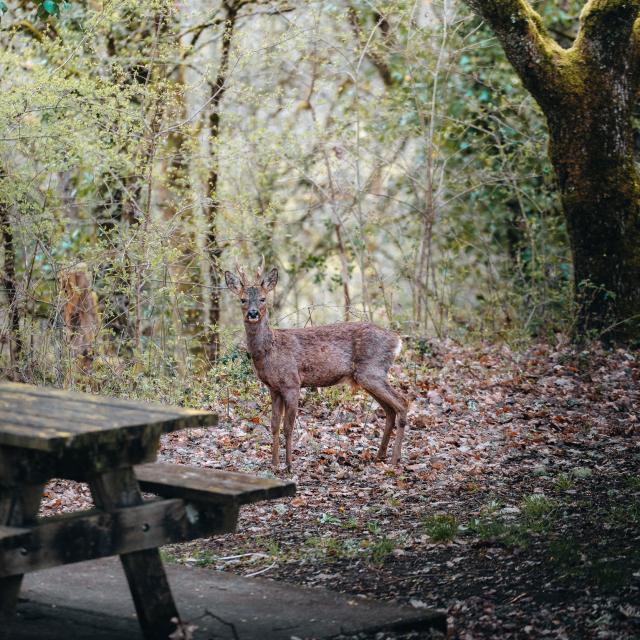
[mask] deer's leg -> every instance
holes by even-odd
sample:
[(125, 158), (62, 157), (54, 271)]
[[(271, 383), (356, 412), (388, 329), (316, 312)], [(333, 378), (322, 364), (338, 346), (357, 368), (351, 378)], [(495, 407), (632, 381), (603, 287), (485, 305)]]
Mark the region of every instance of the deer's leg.
[(284, 401), (284, 428), (286, 444), (286, 466), (288, 471), (291, 471), (292, 455), (292, 437), (295, 423), (295, 419), (297, 414), (300, 389), (291, 389), (283, 393)]
[(394, 423), (396, 427), (396, 434), (392, 459), (392, 464), (397, 464), (401, 455), (401, 449), (406, 423), (408, 404), (405, 398), (389, 384), (387, 380), (368, 376), (364, 373), (359, 373), (357, 377), (357, 382), (379, 402), (387, 415), (387, 422), (377, 457), (380, 461), (385, 458), (387, 449)]
[(363, 386), (372, 397), (378, 402), (385, 412), (386, 418), (386, 423), (381, 443), (376, 456), (377, 461), (381, 461), (386, 458), (387, 450), (391, 434), (395, 425), (396, 417), (396, 412), (393, 407), (389, 404), (377, 393)]
[(376, 458), (379, 460), (385, 460), (386, 458), (388, 446), (391, 434), (395, 425), (396, 417), (396, 411), (389, 405), (378, 400), (385, 411), (386, 417), (386, 423), (382, 439)]
[(271, 432), (272, 430), (272, 465), (274, 469), (278, 469), (279, 459), (279, 441), (280, 427), (282, 420), (284, 405), (283, 397), (278, 392), (270, 390), (272, 403)]
[(396, 423), (396, 433), (392, 457), (392, 464), (396, 465), (400, 462), (402, 445), (406, 426), (406, 416), (408, 407), (406, 401), (404, 401), (405, 407), (403, 412), (397, 414)]

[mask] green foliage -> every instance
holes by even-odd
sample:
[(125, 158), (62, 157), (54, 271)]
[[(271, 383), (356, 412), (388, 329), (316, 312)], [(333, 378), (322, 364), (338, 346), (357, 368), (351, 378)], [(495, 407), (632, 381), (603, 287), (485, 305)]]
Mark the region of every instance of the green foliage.
[(369, 547), (369, 556), (372, 563), (378, 565), (383, 564), (385, 560), (394, 550), (397, 546), (397, 543), (393, 540), (386, 537), (382, 537)]
[(351, 538), (344, 540), (338, 538), (326, 536), (320, 537), (310, 537), (305, 542), (306, 551), (309, 555), (321, 557), (325, 559), (348, 559), (356, 557), (359, 553), (359, 545), (357, 541)]
[(580, 564), (580, 548), (576, 540), (571, 538), (560, 538), (552, 541), (549, 546), (549, 555), (551, 560), (566, 569), (572, 569)]
[(636, 475), (631, 475), (627, 477), (626, 482), (628, 487), (633, 491), (640, 491), (640, 476)]
[(60, 12), (60, 5), (54, 0), (44, 0), (40, 6), (39, 10), (43, 16), (58, 16)]
[(523, 525), (533, 531), (542, 531), (548, 528), (552, 522), (557, 506), (555, 502), (541, 494), (532, 494), (525, 497), (520, 504), (520, 508), (522, 516)]
[[(285, 326), (342, 320), (346, 281), (352, 303), (350, 319), (366, 317), (412, 334), (500, 335), (515, 340), (562, 330), (571, 323), (571, 269), (565, 230), (546, 153), (545, 124), (495, 42), (463, 5), (445, 13), (436, 3), (415, 20), (413, 4), (398, 0), (386, 6), (389, 22), (383, 29), (368, 4), (355, 3), (355, 26), (345, 3), (300, 5), (295, 23), (285, 24), (264, 13), (247, 13), (232, 42), (233, 67), (220, 108), (220, 131), (209, 136), (210, 85), (216, 77), (219, 51), (198, 42), (219, 43), (222, 24), (200, 28), (197, 17), (164, 0), (129, 1), (100, 6), (44, 0), (32, 20), (2, 34), (0, 94), (0, 205), (7, 206), (16, 250), (17, 306), (25, 352), (9, 363), (9, 348), (3, 351), (4, 364), (35, 380), (189, 403), (234, 394), (258, 394), (249, 360), (238, 345), (241, 328), (235, 300), (222, 291), (219, 331), (223, 355), (213, 367), (204, 357), (214, 294), (206, 249), (213, 231), (224, 253), (217, 259), (222, 270), (238, 260), (255, 264), (260, 253), (281, 269), (273, 316)], [(87, 264), (101, 313), (93, 367), (80, 377), (64, 338), (58, 273), (81, 262)], [(544, 3), (544, 19), (562, 31), (573, 25), (574, 9)], [(343, 404), (348, 390), (322, 390), (322, 402)], [(214, 149), (218, 158), (216, 194), (207, 192)], [(213, 195), (219, 204), (215, 222), (202, 217)], [(422, 341), (417, 350), (428, 356), (428, 343)], [(0, 0), (0, 14), (9, 8)]]
[(554, 501), (541, 494), (531, 494), (523, 498), (518, 507), (509, 509), (507, 513), (502, 511), (501, 505), (496, 502), (489, 503), (480, 513), (478, 517), (474, 518), (463, 528), (468, 535), (478, 536), (481, 540), (499, 542), (512, 546), (527, 547), (532, 536), (549, 533), (556, 522), (558, 513), (558, 504)]
[(592, 476), (593, 472), (591, 468), (585, 467), (575, 467), (571, 472), (573, 476), (577, 479), (586, 479)]
[(318, 519), (319, 524), (341, 524), (341, 520), (338, 518), (329, 514), (323, 513), (322, 513)]
[(565, 491), (570, 489), (574, 486), (574, 482), (570, 474), (564, 473), (560, 473), (556, 478), (554, 483), (555, 488), (561, 491)]
[(381, 533), (381, 528), (379, 522), (375, 521), (369, 521), (367, 524), (367, 530), (371, 533), (376, 535)]
[(357, 530), (361, 527), (360, 526), (357, 519), (353, 517), (349, 517), (346, 521), (341, 522), (340, 526), (344, 529), (351, 530)]
[(457, 536), (459, 529), (459, 524), (456, 517), (451, 514), (437, 514), (439, 515), (429, 516), (423, 520), (424, 527), (430, 537), (436, 542), (447, 542), (451, 541)]
[(215, 566), (218, 558), (217, 554), (207, 550), (201, 550), (196, 553), (195, 559), (194, 566), (201, 567)]

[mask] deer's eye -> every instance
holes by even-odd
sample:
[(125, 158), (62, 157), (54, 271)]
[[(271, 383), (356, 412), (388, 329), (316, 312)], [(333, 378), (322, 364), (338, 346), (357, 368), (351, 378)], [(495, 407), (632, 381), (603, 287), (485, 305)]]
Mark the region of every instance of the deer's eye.
[(260, 302), (263, 303), (266, 301), (266, 298), (260, 298)]
[(246, 304), (247, 303), (247, 299), (243, 298), (240, 300), (242, 304)]

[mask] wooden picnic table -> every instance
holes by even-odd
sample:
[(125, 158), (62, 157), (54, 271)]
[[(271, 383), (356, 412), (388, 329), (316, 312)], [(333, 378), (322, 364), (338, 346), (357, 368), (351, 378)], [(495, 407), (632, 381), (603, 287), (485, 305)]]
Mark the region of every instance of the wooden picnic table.
[[(123, 400), (14, 383), (0, 383), (0, 624), (6, 623), (15, 612), (23, 574), (34, 570), (119, 554), (126, 574), (145, 638), (164, 639), (176, 628), (171, 618), (179, 618), (158, 550), (161, 545), (235, 530), (240, 505), (294, 494), (294, 483), (206, 469), (155, 463), (161, 435), (178, 429), (216, 425), (218, 417), (210, 412)], [(87, 482), (97, 509), (44, 518), (37, 517), (45, 483), (54, 477)], [(163, 497), (143, 501), (142, 490)]]

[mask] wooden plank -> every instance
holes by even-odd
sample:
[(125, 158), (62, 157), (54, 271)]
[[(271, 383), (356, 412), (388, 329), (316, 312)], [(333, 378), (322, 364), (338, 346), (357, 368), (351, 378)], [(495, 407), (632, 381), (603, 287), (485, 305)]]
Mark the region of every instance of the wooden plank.
[(55, 399), (44, 399), (33, 396), (24, 397), (18, 392), (0, 395), (0, 411), (6, 414), (17, 414), (30, 417), (35, 424), (40, 419), (58, 420), (62, 423), (67, 424), (69, 429), (74, 430), (84, 428), (88, 425), (115, 424), (125, 424), (136, 421), (143, 423), (158, 422), (166, 420), (168, 416), (172, 417), (181, 416), (179, 412), (168, 413), (156, 411), (105, 406), (99, 406), (89, 403), (83, 405), (76, 403), (71, 406), (67, 403), (62, 403)]
[(65, 438), (64, 432), (59, 429), (49, 429), (43, 428), (36, 433), (24, 425), (0, 422), (0, 445), (4, 445), (16, 447), (25, 447), (42, 451), (50, 451), (64, 446)]
[(52, 478), (66, 478), (85, 482), (99, 474), (111, 470), (151, 462), (156, 459), (161, 431), (159, 426), (156, 431), (147, 430), (112, 432), (95, 440), (86, 440), (94, 436), (85, 436), (86, 446), (65, 447), (62, 440), (59, 449), (52, 451), (21, 447), (0, 445), (0, 489), (4, 489), (45, 482)]
[(123, 400), (7, 382), (0, 384), (0, 444), (42, 450), (58, 450), (71, 444), (77, 433), (83, 434), (98, 431), (109, 431), (125, 427), (154, 427), (161, 425), (163, 433), (179, 429), (210, 426), (217, 424), (217, 415), (205, 411)]
[(195, 417), (211, 415), (210, 412), (194, 409), (141, 401), (129, 400), (80, 392), (76, 392), (47, 387), (38, 387), (34, 385), (20, 383), (2, 382), (0, 386), (0, 398), (3, 394), (15, 392), (40, 398), (51, 398), (70, 405), (79, 404), (83, 406), (89, 404), (145, 411), (152, 411), (162, 413), (179, 414), (186, 417)]
[(31, 531), (28, 528), (12, 527), (0, 525), (0, 547), (4, 540), (9, 538), (14, 539), (18, 536), (27, 534)]
[(151, 463), (135, 467), (135, 474), (143, 491), (167, 497), (181, 497), (187, 500), (212, 504), (241, 505), (295, 495), (296, 487), (295, 483), (273, 479), (261, 478), (247, 474), (164, 463)]
[[(39, 507), (44, 488), (44, 484), (34, 484), (12, 489), (0, 489), (0, 525), (11, 528), (16, 527), (30, 526), (34, 523)], [(0, 578), (0, 629), (2, 629), (13, 616), (17, 603), (22, 582), (22, 574), (18, 572), (8, 577)]]
[[(0, 421), (0, 446), (4, 445), (44, 451), (59, 451), (65, 448), (80, 446), (101, 446), (108, 443), (116, 433), (122, 431), (140, 435), (150, 431), (158, 438), (161, 434), (194, 426), (190, 421), (186, 424), (183, 418), (162, 421), (149, 424), (133, 422), (132, 424), (97, 427), (90, 426), (79, 432), (75, 432), (61, 428), (55, 429), (50, 423), (37, 426), (30, 423), (29, 419), (11, 418), (12, 422), (5, 420)], [(209, 419), (208, 424), (215, 424), (215, 419)]]
[[(176, 625), (170, 621), (179, 617), (158, 549), (147, 549), (119, 555), (126, 575), (143, 634), (147, 640), (154, 640), (158, 638), (167, 638), (173, 631)], [(142, 504), (142, 496), (132, 468), (102, 474), (89, 483), (94, 501), (98, 507), (110, 512), (120, 508)]]
[[(159, 440), (160, 435), (165, 432), (166, 423), (119, 426), (108, 429), (97, 429), (76, 433), (43, 425), (39, 428), (28, 423), (28, 419), (23, 421), (17, 416), (16, 424), (0, 421), (0, 446), (6, 445), (24, 449), (32, 449), (46, 452), (57, 453), (68, 452), (73, 449), (93, 449), (101, 447), (106, 447), (115, 450), (127, 440), (136, 439), (140, 440), (153, 438)], [(169, 430), (173, 427), (169, 423)]]
[(37, 435), (41, 431), (50, 434), (47, 438), (52, 436), (56, 438), (72, 439), (78, 435), (101, 432), (130, 427), (142, 427), (159, 425), (167, 423), (166, 417), (154, 421), (154, 413), (149, 416), (141, 414), (135, 415), (119, 415), (115, 413), (111, 416), (101, 416), (85, 421), (78, 417), (69, 419), (60, 415), (56, 415), (55, 411), (51, 411), (52, 416), (34, 415), (22, 411), (18, 413), (0, 408), (0, 430), (4, 429), (5, 425), (22, 427), (25, 434), (32, 432)]
[[(47, 451), (56, 451), (74, 446), (82, 446), (86, 444), (98, 446), (109, 441), (116, 432), (124, 430), (132, 433), (142, 433), (148, 429), (158, 435), (176, 430), (194, 426), (193, 417), (185, 417), (179, 414), (172, 417), (167, 416), (157, 420), (154, 415), (137, 417), (133, 419), (128, 419), (105, 421), (101, 424), (90, 424), (82, 425), (74, 423), (72, 429), (68, 428), (71, 424), (62, 420), (43, 417), (34, 418), (28, 415), (15, 414), (0, 410), (0, 445), (5, 445)], [(206, 414), (206, 419), (199, 420), (199, 427), (205, 421), (207, 426), (217, 424), (217, 416), (213, 414)]]
[(236, 526), (238, 510), (232, 507), (213, 507), (207, 508), (190, 505), (179, 499), (153, 500), (138, 506), (127, 507), (108, 512), (95, 510), (69, 513), (54, 517), (42, 519), (32, 527), (0, 527), (0, 578), (67, 564), (154, 548), (164, 544), (186, 541), (205, 536), (233, 532)]

